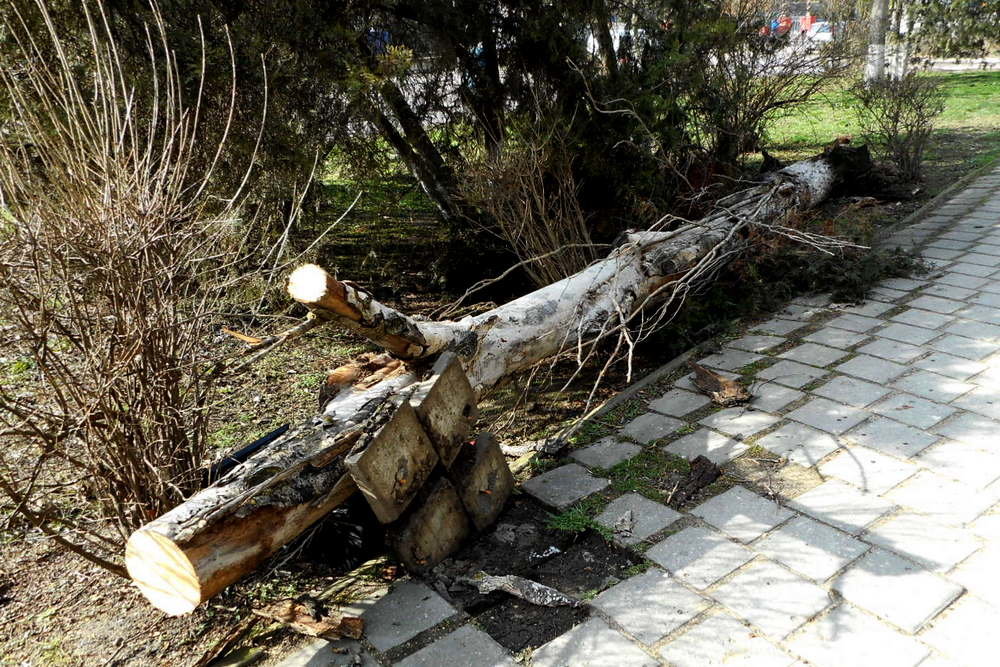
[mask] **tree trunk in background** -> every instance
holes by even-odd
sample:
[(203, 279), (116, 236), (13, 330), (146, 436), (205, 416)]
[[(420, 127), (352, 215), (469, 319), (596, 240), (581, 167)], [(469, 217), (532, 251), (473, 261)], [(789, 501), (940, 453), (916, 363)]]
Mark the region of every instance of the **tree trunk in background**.
[(886, 35), (888, 27), (889, 11), (889, 0), (873, 0), (872, 12), (870, 18), (870, 32), (866, 64), (864, 80), (868, 82), (882, 81), (885, 77), (886, 43)]
[(610, 31), (611, 17), (607, 9), (605, 0), (594, 0), (594, 6), (595, 18), (593, 27), (595, 38), (598, 44), (601, 56), (609, 75), (612, 79), (616, 78), (618, 71), (617, 55), (614, 46), (613, 38)]

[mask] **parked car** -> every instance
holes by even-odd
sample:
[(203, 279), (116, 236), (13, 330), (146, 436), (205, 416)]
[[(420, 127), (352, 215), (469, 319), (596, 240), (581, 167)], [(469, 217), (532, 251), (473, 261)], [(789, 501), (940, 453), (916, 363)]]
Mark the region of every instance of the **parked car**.
[(829, 42), (834, 40), (834, 34), (832, 24), (826, 21), (816, 21), (810, 28), (806, 35), (807, 39), (812, 42)]

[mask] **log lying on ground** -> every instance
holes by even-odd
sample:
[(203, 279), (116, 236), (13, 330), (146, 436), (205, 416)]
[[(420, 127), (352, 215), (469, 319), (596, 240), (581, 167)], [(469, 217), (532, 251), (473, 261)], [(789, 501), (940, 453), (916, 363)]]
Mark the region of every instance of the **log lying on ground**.
[(628, 320), (664, 287), (689, 278), (685, 274), (714, 252), (721, 262), (742, 243), (739, 231), (748, 225), (776, 225), (789, 214), (823, 201), (838, 179), (838, 148), (823, 157), (796, 164), (776, 173), (771, 181), (723, 200), (715, 214), (670, 232), (634, 232), (606, 258), (572, 276), (482, 314), (451, 322), (432, 322), (410, 317), (375, 301), (371, 295), (313, 265), (297, 270), (290, 279), (289, 293), (319, 317), (371, 339), (408, 364), (407, 369), (361, 391), (344, 389), (329, 401), (319, 422), (297, 428), (204, 490), (133, 534), (126, 548), (126, 566), (135, 583), (154, 605), (170, 614), (185, 613), (245, 575), (353, 493), (357, 487), (344, 470), (344, 455), (355, 442), (371, 436), (380, 425), (375, 418), (384, 404), (405, 400), (418, 389), (420, 362), (449, 349), (460, 357), (472, 386), (481, 391), (509, 374), (529, 367), (581, 341), (587, 341)]

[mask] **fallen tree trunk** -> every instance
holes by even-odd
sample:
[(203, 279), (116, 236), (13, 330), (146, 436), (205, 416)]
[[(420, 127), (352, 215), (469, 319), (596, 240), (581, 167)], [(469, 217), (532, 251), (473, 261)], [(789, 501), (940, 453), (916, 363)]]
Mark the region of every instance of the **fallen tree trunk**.
[(572, 346), (596, 339), (624, 325), (653, 300), (681, 300), (692, 283), (704, 278), (705, 268), (723, 264), (744, 242), (740, 233), (747, 226), (766, 227), (791, 235), (793, 230), (777, 227), (789, 214), (823, 201), (838, 179), (838, 148), (819, 158), (795, 164), (777, 173), (772, 180), (722, 200), (714, 214), (674, 230), (633, 233), (607, 257), (572, 276), (482, 314), (457, 321), (434, 322), (411, 317), (377, 302), (370, 294), (311, 265), (293, 272), (288, 292), (320, 318), (367, 337), (407, 363), (405, 370), (361, 391), (346, 387), (329, 401), (319, 422), (293, 431), (175, 509), (135, 532), (128, 542), (125, 563), (132, 578), (151, 603), (170, 614), (185, 613), (246, 574), (336, 506), (357, 489), (343, 468), (344, 453), (360, 439), (372, 437), (382, 423), (375, 417), (384, 403), (405, 400), (418, 389), (421, 362), (449, 349), (461, 359), (472, 386), (479, 392), (511, 373), (530, 367)]

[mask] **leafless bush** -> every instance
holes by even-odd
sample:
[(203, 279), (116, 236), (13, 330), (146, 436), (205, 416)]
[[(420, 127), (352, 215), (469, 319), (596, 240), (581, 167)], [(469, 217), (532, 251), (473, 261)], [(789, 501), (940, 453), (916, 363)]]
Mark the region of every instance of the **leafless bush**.
[(935, 79), (912, 72), (900, 78), (888, 78), (880, 81), (856, 83), (852, 91), (857, 103), (854, 107), (862, 133), (867, 141), (878, 149), (882, 157), (891, 160), (899, 169), (902, 177), (915, 182), (921, 178), (924, 154), (933, 130), (934, 119), (944, 111), (944, 101), (939, 82)]
[(69, 549), (120, 574), (115, 558), (128, 531), (170, 508), (199, 486), (216, 369), (202, 351), (228, 262), (240, 256), (236, 198), (211, 198), (207, 190), (212, 168), (195, 174), (193, 155), (199, 151), (199, 100), (181, 100), (178, 73), (161, 23), (148, 29), (149, 66), (159, 84), (153, 97), (143, 100), (129, 85), (99, 3), (80, 5), (88, 15), (91, 56), (84, 62), (67, 56), (43, 0), (36, 1), (46, 34), (31, 34), (22, 16), (6, 25), (20, 66), (0, 71), (0, 92), (11, 113), (0, 141), (0, 281), (0, 315), (5, 332), (0, 346), (5, 376), (0, 392), (0, 429), (5, 445), (0, 452), (0, 491), (20, 514)]
[(463, 192), (472, 204), (487, 212), (496, 225), (495, 232), (514, 250), (532, 279), (539, 286), (548, 285), (579, 271), (595, 258), (585, 214), (578, 199), (578, 185), (574, 176), (571, 155), (566, 142), (566, 132), (555, 123), (540, 122), (539, 126), (548, 125), (548, 129), (525, 127), (507, 141), (502, 151), (473, 161), (463, 175)]

